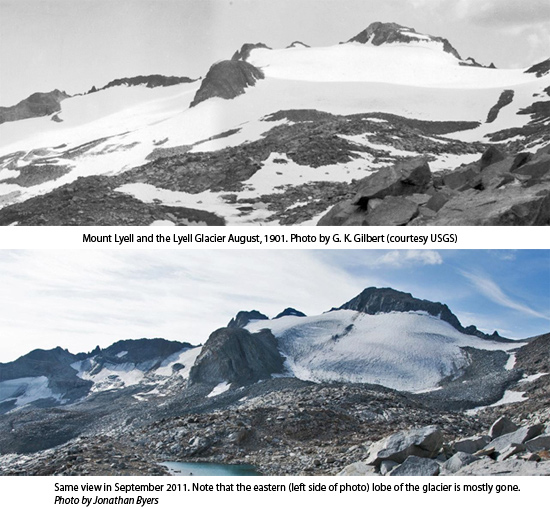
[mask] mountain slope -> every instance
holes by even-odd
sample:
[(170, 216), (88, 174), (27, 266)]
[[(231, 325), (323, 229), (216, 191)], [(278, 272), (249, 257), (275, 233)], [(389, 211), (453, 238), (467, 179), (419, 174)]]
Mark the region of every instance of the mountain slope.
[[(489, 69), (472, 64), (472, 59), (463, 60), (446, 39), (421, 34), (400, 25), (377, 23), (346, 43), (313, 49), (300, 43), (284, 49), (271, 49), (263, 44), (246, 44), (231, 59), (214, 64), (203, 80), (158, 88), (115, 86), (87, 95), (65, 99), (55, 120), (36, 118), (0, 125), (0, 208), (45, 195), (84, 176), (82, 197), (102, 185), (91, 178), (100, 174), (133, 220), (130, 224), (182, 223), (178, 214), (150, 213), (160, 207), (186, 208), (215, 214), (226, 224), (316, 224), (330, 206), (355, 194), (352, 183), (404, 159), (425, 156), (434, 174), (458, 171), (459, 165), (475, 162), (492, 143), (511, 156), (526, 150), (533, 153), (550, 142), (548, 113), (550, 78), (543, 64), (530, 69)], [(59, 224), (59, 218), (48, 217), (50, 206), (41, 199), (0, 217), (0, 224)], [(117, 218), (73, 213), (69, 208), (65, 224), (116, 224)], [(123, 195), (148, 205), (136, 208)], [(504, 204), (510, 202), (509, 196), (495, 197)], [(476, 220), (465, 216), (463, 224), (473, 224)]]

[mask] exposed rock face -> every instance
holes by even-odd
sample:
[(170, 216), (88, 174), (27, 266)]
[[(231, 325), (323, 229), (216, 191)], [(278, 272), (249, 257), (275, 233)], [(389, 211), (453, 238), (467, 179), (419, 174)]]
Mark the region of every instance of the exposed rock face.
[(402, 312), (415, 311), (422, 311), (426, 312), (432, 316), (438, 317), (450, 324), (456, 329), (466, 334), (473, 335), (483, 338), (490, 338), (494, 340), (499, 337), (490, 336), (478, 331), (476, 327), (472, 326), (464, 328), (458, 319), (445, 304), (415, 298), (409, 293), (402, 292), (389, 288), (383, 288), (369, 287), (364, 290), (357, 296), (337, 309), (344, 309), (357, 311), (368, 314), (374, 315), (378, 313)]
[(275, 317), (274, 319), (280, 318), (284, 316), (294, 316), (303, 317), (307, 316), (304, 313), (293, 308), (287, 308), (284, 310), (276, 316)]
[(497, 118), (499, 113), (501, 109), (508, 105), (512, 103), (514, 96), (514, 90), (504, 90), (501, 94), (497, 102), (491, 109), (488, 114), (487, 118), (486, 123), (492, 123)]
[[(353, 225), (446, 225), (537, 226), (550, 224), (550, 157), (545, 146), (534, 154), (524, 152), (508, 155), (492, 145), (484, 153), (479, 161), (458, 168), (452, 171), (431, 176), (427, 162), (425, 167), (418, 158), (399, 164), (390, 169), (381, 170), (358, 182), (356, 198), (338, 203), (317, 223), (322, 226)], [(424, 203), (415, 199), (414, 194), (427, 194), (432, 197)], [(387, 197), (401, 198), (391, 200)]]
[(31, 95), (14, 106), (8, 107), (0, 107), (0, 124), (7, 122), (20, 120), (28, 118), (40, 117), (50, 115), (59, 112), (61, 108), (60, 103), (70, 96), (64, 92), (57, 90), (46, 93), (42, 93), (38, 92)]
[(187, 77), (167, 76), (157, 74), (145, 76), (141, 75), (129, 78), (121, 78), (113, 80), (108, 83), (100, 89), (93, 88), (87, 93), (92, 93), (114, 87), (123, 85), (130, 86), (135, 86), (144, 85), (148, 88), (165, 87), (171, 86), (183, 83), (190, 83), (196, 80)]
[(542, 77), (550, 73), (550, 57), (549, 59), (534, 65), (525, 71), (527, 73), (535, 73), (537, 77)]
[[(413, 35), (418, 33), (414, 29), (403, 26), (396, 23), (390, 23), (374, 22), (363, 31), (347, 42), (358, 42), (364, 44), (368, 42), (376, 46), (387, 43), (408, 43), (418, 41), (418, 39)], [(448, 40), (440, 37), (428, 36), (432, 41), (442, 43), (444, 51), (451, 54), (461, 61), (461, 57), (454, 47), (450, 44)]]
[[(337, 225), (357, 225), (362, 221), (370, 225), (368, 214), (369, 204), (372, 200), (385, 198), (391, 196), (409, 196), (416, 193), (422, 193), (427, 189), (431, 179), (431, 173), (427, 161), (423, 158), (415, 158), (415, 159), (398, 163), (392, 168), (380, 170), (360, 181), (355, 198), (337, 205), (332, 209), (319, 221), (318, 225), (322, 226)], [(406, 224), (415, 214), (416, 210), (413, 205), (403, 201), (400, 205), (402, 212), (389, 219), (395, 224)], [(377, 213), (372, 222), (378, 225), (387, 217), (387, 209), (395, 208), (395, 203), (385, 203), (383, 208), (386, 212)]]
[(250, 311), (242, 311), (238, 312), (236, 316), (230, 320), (227, 326), (229, 328), (243, 328), (252, 320), (268, 320), (268, 317), (256, 310)]
[(250, 55), (252, 50), (257, 48), (272, 49), (263, 43), (244, 43), (241, 49), (235, 52), (231, 60), (236, 61), (246, 61)]
[(277, 340), (270, 331), (265, 330), (252, 334), (245, 329), (235, 328), (222, 328), (211, 334), (190, 372), (189, 379), (189, 385), (200, 383), (211, 384), (218, 384), (223, 382), (236, 383), (242, 385), (250, 384), (262, 379), (270, 378), (274, 374), (283, 372), (283, 360), (277, 348)]
[(203, 80), (200, 88), (197, 92), (190, 106), (192, 107), (204, 101), (213, 97), (219, 97), (225, 99), (232, 99), (244, 93), (246, 88), (252, 86), (259, 80), (264, 78), (263, 72), (247, 62), (240, 60), (229, 60), (216, 63), (212, 66)]

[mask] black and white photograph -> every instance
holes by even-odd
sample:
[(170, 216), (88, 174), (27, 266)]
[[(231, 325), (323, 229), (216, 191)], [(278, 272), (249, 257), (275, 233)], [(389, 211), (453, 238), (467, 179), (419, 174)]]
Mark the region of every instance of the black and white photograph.
[(546, 0), (7, 0), (0, 0), (0, 225), (147, 225), (460, 226), (541, 226), (550, 224), (550, 5)]
[(550, 474), (550, 250), (406, 250), (150, 251), (91, 251), (1, 250), (0, 255), (0, 286), (11, 290), (0, 294), (0, 473), (11, 476), (191, 476), (537, 476)]

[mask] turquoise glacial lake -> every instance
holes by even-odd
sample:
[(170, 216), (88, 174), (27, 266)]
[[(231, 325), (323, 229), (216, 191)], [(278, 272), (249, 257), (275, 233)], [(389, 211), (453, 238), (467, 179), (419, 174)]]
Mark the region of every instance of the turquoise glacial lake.
[(192, 475), (199, 476), (257, 476), (262, 475), (251, 465), (233, 465), (213, 463), (176, 462), (163, 462), (162, 465), (166, 466), (172, 475), (179, 476), (188, 476)]

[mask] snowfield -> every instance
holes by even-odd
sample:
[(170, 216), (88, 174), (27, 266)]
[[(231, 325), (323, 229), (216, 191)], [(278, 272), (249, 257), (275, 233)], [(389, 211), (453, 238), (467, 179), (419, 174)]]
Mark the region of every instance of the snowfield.
[(347, 310), (327, 312), (321, 316), (303, 317), (287, 316), (274, 320), (263, 320), (252, 322), (246, 328), (252, 332), (268, 328), (278, 338), (281, 352), (286, 358), (285, 365), (289, 374), (304, 380), (317, 381), (340, 381), (379, 384), (390, 388), (415, 392), (436, 389), (443, 378), (457, 376), (468, 363), (467, 357), (460, 348), (468, 346), (483, 350), (509, 350), (522, 345), (493, 342), (460, 333), (446, 322), (426, 314), (393, 312), (384, 314), (370, 315)]
[[(144, 164), (155, 149), (186, 146), (191, 152), (209, 152), (257, 140), (274, 127), (291, 123), (285, 120), (269, 122), (262, 119), (279, 110), (312, 109), (340, 115), (381, 112), (422, 120), (441, 121), (476, 121), (482, 124), (474, 129), (448, 134), (446, 138), (467, 141), (487, 141), (486, 135), (505, 128), (525, 126), (530, 120), (529, 115), (517, 115), (518, 110), (530, 106), (550, 83), (550, 75), (540, 78), (521, 69), (490, 69), (460, 65), (460, 61), (421, 34), (406, 33), (417, 40), (410, 43), (381, 45), (351, 43), (319, 48), (308, 48), (301, 45), (279, 50), (253, 49), (247, 61), (262, 70), (266, 76), (235, 99), (227, 100), (215, 97), (188, 108), (201, 82), (154, 88), (117, 86), (91, 94), (69, 98), (61, 102), (60, 122), (53, 122), (49, 116), (0, 124), (0, 158), (12, 154), (0, 161), (0, 207), (47, 193), (80, 177), (95, 175), (114, 175)], [(378, 166), (368, 156), (349, 163), (314, 169), (306, 166), (273, 164), (273, 153), (258, 173), (245, 183), (244, 191), (237, 193), (238, 199), (283, 192), (283, 186), (296, 186), (304, 183), (328, 181), (346, 182), (363, 177)], [(269, 214), (260, 204), (248, 215), (241, 214), (236, 206), (224, 203), (220, 196), (226, 193), (175, 193), (144, 184), (125, 185), (119, 190), (147, 202), (158, 199), (162, 204), (185, 206), (217, 213), (226, 218), (228, 224), (264, 223)], [(19, 168), (30, 165), (54, 164), (68, 169), (67, 174), (27, 187), (5, 180), (19, 176)], [(432, 165), (435, 172), (477, 159), (477, 154), (458, 155), (440, 154)], [(343, 137), (361, 145), (387, 151), (390, 157), (399, 158), (416, 154), (376, 143), (364, 135)], [(489, 111), (497, 102), (503, 90), (514, 90), (513, 102), (502, 109), (494, 123), (485, 123)], [(212, 140), (208, 139), (229, 131), (237, 132)]]

